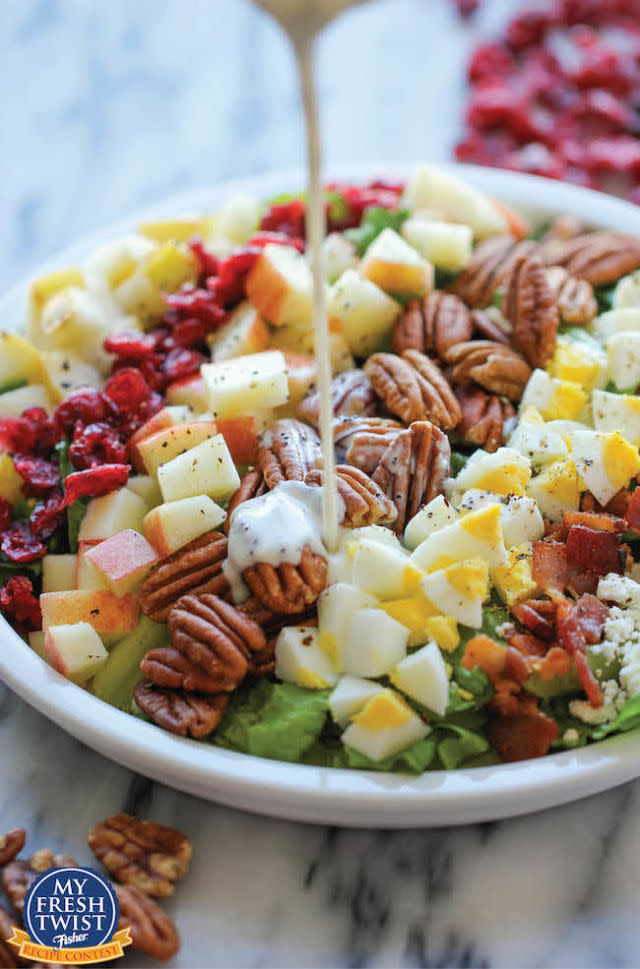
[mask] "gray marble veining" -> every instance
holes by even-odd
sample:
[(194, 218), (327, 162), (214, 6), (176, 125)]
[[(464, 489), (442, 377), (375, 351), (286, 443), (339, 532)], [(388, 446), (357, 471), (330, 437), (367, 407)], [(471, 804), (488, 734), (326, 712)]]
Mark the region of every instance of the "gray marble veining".
[[(183, 949), (172, 965), (180, 967), (550, 967), (640, 967), (638, 884), (640, 865), (640, 782), (573, 805), (518, 820), (451, 830), (392, 832), (329, 829), (270, 820), (211, 805), (132, 775), (71, 739), (0, 685), (0, 828), (27, 826), (32, 847), (52, 845), (88, 862), (85, 834), (94, 821), (123, 808), (184, 828), (195, 840), (194, 867), (170, 904), (183, 938)], [(233, 176), (301, 164), (300, 118), (291, 57), (276, 28), (241, 0), (2, 0), (0, 7), (0, 77), (4, 94), (0, 122), (0, 285), (5, 288), (68, 241), (168, 194)], [(447, 157), (456, 135), (462, 94), (462, 66), (473, 37), (492, 28), (517, 0), (492, 0), (475, 29), (458, 26), (446, 0), (389, 0), (352, 13), (329, 31), (319, 50), (320, 83), (328, 162)], [(130, 955), (127, 965), (150, 964)]]

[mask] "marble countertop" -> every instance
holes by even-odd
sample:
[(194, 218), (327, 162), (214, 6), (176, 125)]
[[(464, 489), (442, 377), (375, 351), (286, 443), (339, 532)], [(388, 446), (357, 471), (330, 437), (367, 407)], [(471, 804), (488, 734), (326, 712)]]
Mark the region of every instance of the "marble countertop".
[[(351, 831), (274, 821), (211, 805), (135, 776), (70, 739), (0, 684), (0, 828), (27, 827), (30, 847), (54, 846), (88, 862), (85, 834), (96, 820), (123, 809), (183, 828), (194, 839), (194, 866), (170, 906), (183, 937), (182, 951), (170, 965), (190, 969), (197, 967), (640, 967), (640, 928), (637, 915), (640, 862), (640, 782), (570, 806), (513, 821), (434, 831)], [(70, 240), (166, 195), (233, 176), (299, 165), (302, 160), (300, 120), (291, 57), (277, 30), (242, 0), (1, 0), (0, 75), (5, 96), (0, 124), (0, 198), (0, 286), (6, 287)], [(492, 28), (517, 0), (493, 0), (475, 28), (459, 27), (446, 0), (387, 0), (352, 13), (328, 32), (320, 51), (320, 83), (328, 162), (447, 157), (456, 136), (462, 93), (462, 66), (473, 37)], [(150, 964), (129, 955), (127, 966)]]

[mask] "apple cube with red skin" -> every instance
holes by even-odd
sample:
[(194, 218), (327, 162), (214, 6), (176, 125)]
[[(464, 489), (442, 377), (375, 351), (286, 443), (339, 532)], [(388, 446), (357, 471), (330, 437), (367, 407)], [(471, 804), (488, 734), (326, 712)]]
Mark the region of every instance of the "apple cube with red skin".
[(107, 659), (109, 654), (96, 630), (88, 622), (79, 622), (74, 624), (63, 624), (48, 627), (44, 634), (44, 650), (46, 657), (52, 666), (65, 677), (77, 683), (85, 683), (98, 672)]
[(40, 601), (45, 632), (50, 626), (69, 625), (85, 622), (92, 626), (104, 641), (113, 642), (135, 629), (138, 618), (139, 607), (137, 598), (133, 595), (119, 597), (109, 590), (73, 590), (62, 592), (41, 594)]
[[(101, 574), (87, 557), (88, 552), (101, 543), (99, 539), (92, 540), (81, 540), (78, 544), (78, 553), (76, 559), (75, 590), (89, 591), (108, 590), (108, 585), (105, 577)], [(56, 591), (47, 589), (43, 588), (43, 592)]]
[(270, 332), (269, 328), (252, 304), (246, 301), (237, 306), (230, 315), (226, 324), (208, 337), (212, 361), (216, 362), (262, 351), (268, 344)]
[(205, 495), (199, 495), (165, 503), (154, 508), (147, 514), (144, 523), (144, 535), (161, 557), (170, 554), (206, 532), (216, 529), (226, 519), (226, 511)]
[(163, 408), (146, 421), (129, 439), (127, 443), (130, 461), (139, 473), (145, 474), (145, 466), (139, 451), (139, 444), (147, 438), (158, 432), (188, 421), (192, 416), (191, 408), (187, 406), (174, 406)]
[(202, 413), (208, 410), (208, 392), (203, 377), (197, 376), (184, 378), (171, 384), (165, 391), (165, 397), (171, 405), (187, 405), (196, 413)]
[(158, 468), (180, 454), (215, 436), (217, 432), (216, 422), (212, 421), (200, 420), (165, 428), (147, 437), (138, 444), (138, 450), (144, 466), (145, 473), (157, 479)]
[(264, 429), (259, 426), (255, 415), (243, 417), (220, 419), (216, 422), (217, 430), (223, 437), (231, 455), (233, 462), (238, 465), (252, 464), (255, 459), (258, 443), (258, 431)]
[(137, 589), (141, 581), (158, 558), (155, 549), (142, 535), (131, 529), (127, 529), (96, 545), (86, 553), (86, 560), (92, 564), (105, 579), (110, 590), (117, 596), (122, 596)]
[(158, 480), (165, 503), (185, 498), (205, 494), (217, 501), (228, 501), (239, 486), (240, 478), (223, 436), (218, 434), (184, 453), (177, 456), (158, 469)]

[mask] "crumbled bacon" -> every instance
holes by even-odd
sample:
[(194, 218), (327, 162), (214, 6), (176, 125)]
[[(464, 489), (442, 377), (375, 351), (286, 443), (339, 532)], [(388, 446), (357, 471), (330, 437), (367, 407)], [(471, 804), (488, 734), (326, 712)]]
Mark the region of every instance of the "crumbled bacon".
[(618, 537), (614, 531), (597, 530), (579, 524), (570, 526), (567, 538), (567, 562), (570, 570), (589, 570), (603, 576), (611, 572), (622, 573), (624, 569), (624, 557), (618, 545)]
[(565, 512), (563, 516), (563, 525), (566, 527), (567, 531), (574, 526), (583, 526), (598, 531), (607, 531), (614, 532), (621, 535), (626, 531), (627, 526), (624, 518), (619, 517), (605, 512), (589, 511), (581, 511), (577, 512)]
[(625, 520), (629, 528), (640, 536), (640, 486), (633, 491), (625, 513)]
[(542, 660), (535, 666), (535, 670), (544, 681), (551, 681), (554, 677), (568, 674), (571, 670), (573, 666), (573, 662), (572, 658), (566, 650), (559, 646), (552, 646)]
[(489, 724), (488, 731), (490, 742), (504, 762), (515, 762), (544, 756), (549, 750), (558, 733), (558, 726), (554, 720), (537, 710), (535, 713), (516, 713), (492, 719)]
[(546, 592), (564, 592), (568, 581), (568, 567), (566, 546), (558, 542), (548, 541), (538, 541), (533, 546), (532, 569), (532, 579)]
[(557, 616), (558, 642), (574, 660), (580, 681), (590, 703), (594, 706), (601, 706), (603, 702), (602, 690), (589, 665), (586, 654), (587, 637), (585, 632), (585, 628), (591, 632), (594, 617), (591, 613), (592, 607), (588, 605), (581, 608), (567, 601), (559, 604)]
[(519, 623), (529, 629), (534, 636), (549, 642), (555, 636), (555, 623), (557, 604), (550, 599), (530, 599), (513, 605), (511, 612)]

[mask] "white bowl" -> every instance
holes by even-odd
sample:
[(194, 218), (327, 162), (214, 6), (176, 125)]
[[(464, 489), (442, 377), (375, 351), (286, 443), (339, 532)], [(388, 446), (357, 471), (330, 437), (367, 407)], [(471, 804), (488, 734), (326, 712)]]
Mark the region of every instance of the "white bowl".
[[(618, 785), (640, 775), (640, 732), (630, 733), (577, 750), (510, 765), (427, 773), (419, 777), (305, 766), (261, 759), (178, 737), (114, 709), (63, 678), (42, 661), (0, 617), (0, 677), (26, 701), (81, 741), (129, 768), (177, 788), (216, 802), (279, 817), (338, 825), (393, 827), (450, 825), (504, 818), (571, 801)], [(453, 164), (450, 169), (493, 195), (537, 218), (561, 212), (580, 217), (595, 225), (631, 232), (640, 232), (640, 212), (635, 206), (594, 192), (530, 176)], [(213, 209), (233, 193), (248, 192), (265, 198), (303, 185), (302, 176), (294, 172), (237, 181), (180, 196), (86, 239), (61, 254), (41, 272), (80, 261), (92, 247), (152, 217)], [(409, 165), (353, 165), (334, 172), (331, 176), (359, 181), (382, 174), (403, 177), (411, 170)], [(4, 321), (21, 320), (27, 284), (21, 284), (0, 301), (0, 318)]]

